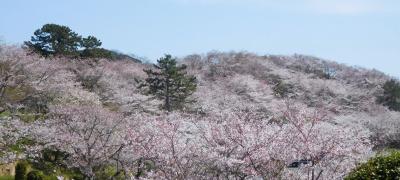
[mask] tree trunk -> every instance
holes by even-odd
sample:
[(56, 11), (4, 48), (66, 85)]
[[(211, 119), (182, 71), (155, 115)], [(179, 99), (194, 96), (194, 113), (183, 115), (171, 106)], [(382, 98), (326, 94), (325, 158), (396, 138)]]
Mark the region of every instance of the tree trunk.
[(169, 85), (169, 79), (168, 77), (166, 78), (165, 87), (166, 85), (165, 90), (165, 109), (169, 112), (171, 111), (170, 100)]

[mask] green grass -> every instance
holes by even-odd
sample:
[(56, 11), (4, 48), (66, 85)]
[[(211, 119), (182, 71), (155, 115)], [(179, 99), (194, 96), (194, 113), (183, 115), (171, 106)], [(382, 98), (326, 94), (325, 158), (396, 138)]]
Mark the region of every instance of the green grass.
[(7, 110), (1, 113), (0, 114), (0, 118), (7, 118), (12, 117), (12, 115), (18, 116), (21, 120), (28, 123), (33, 122), (37, 120), (45, 119), (45, 114), (36, 113), (32, 112), (25, 112), (21, 111), (13, 113)]
[(14, 180), (14, 176), (0, 176), (0, 180)]
[(5, 111), (1, 113), (0, 114), (0, 118), (7, 118), (12, 116), (10, 115), (12, 115), (10, 111)]
[(14, 115), (16, 115), (23, 121), (28, 123), (33, 122), (40, 119), (44, 119), (45, 115), (41, 114), (32, 113), (26, 112), (19, 112)]

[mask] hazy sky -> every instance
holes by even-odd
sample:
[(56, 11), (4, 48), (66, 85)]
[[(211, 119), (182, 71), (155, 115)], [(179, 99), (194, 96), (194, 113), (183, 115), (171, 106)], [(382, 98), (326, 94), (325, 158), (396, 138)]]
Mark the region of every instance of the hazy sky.
[(0, 5), (0, 36), (3, 41), (12, 44), (29, 40), (32, 33), (46, 23), (56, 23), (68, 26), (76, 32), (83, 35), (93, 35), (101, 39), (105, 48), (114, 49), (147, 57), (154, 60), (166, 53), (170, 53), (176, 56), (181, 56), (193, 53), (205, 53), (211, 50), (228, 51), (232, 50), (239, 51), (244, 50), (261, 54), (279, 54), (290, 55), (294, 53), (312, 55), (352, 65), (375, 68), (400, 78), (400, 0), (139, 0), (34, 0), (1, 0)]

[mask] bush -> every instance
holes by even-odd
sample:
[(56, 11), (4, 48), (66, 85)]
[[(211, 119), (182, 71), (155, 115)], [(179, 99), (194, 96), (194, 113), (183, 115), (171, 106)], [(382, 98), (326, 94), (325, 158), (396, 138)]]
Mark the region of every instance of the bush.
[(274, 95), (281, 98), (285, 98), (290, 96), (290, 95), (294, 93), (293, 88), (294, 90), (294, 86), (290, 84), (285, 83), (281, 81), (282, 82), (277, 83), (273, 89), (274, 93)]
[(81, 56), (83, 58), (106, 58), (110, 59), (114, 58), (113, 55), (113, 53), (109, 50), (102, 48), (96, 48), (92, 49), (86, 49), (82, 51)]
[(79, 77), (79, 81), (80, 81), (82, 86), (86, 89), (87, 89), (92, 92), (98, 87), (98, 83), (102, 76), (101, 74), (96, 74), (94, 75), (80, 75)]
[(121, 171), (117, 171), (117, 168), (115, 166), (109, 165), (103, 165), (101, 166), (96, 168), (95, 170), (96, 178), (101, 179), (111, 179), (120, 180), (127, 179), (124, 177), (124, 173)]
[(398, 111), (400, 111), (400, 83), (396, 80), (393, 79), (388, 81), (384, 84), (383, 89), (384, 91), (382, 96), (378, 97), (378, 102), (386, 106), (391, 110)]
[(372, 179), (398, 179), (399, 176), (400, 178), (400, 152), (398, 151), (393, 151), (393, 152), (386, 156), (381, 155), (371, 159), (368, 162), (361, 165), (350, 173), (345, 179), (346, 180)]
[(17, 164), (15, 168), (15, 180), (25, 180), (26, 175), (28, 167), (28, 163), (23, 161), (22, 161), (18, 163)]
[(58, 150), (48, 148), (41, 150), (41, 156), (37, 156), (37, 157), (31, 161), (31, 166), (32, 168), (41, 172), (45, 175), (54, 175), (54, 171), (61, 172), (62, 172), (62, 174), (68, 173), (66, 174), (72, 174), (68, 171), (73, 171), (73, 169), (68, 169), (65, 165), (64, 160), (66, 159), (67, 155), (66, 153)]
[(37, 171), (32, 171), (28, 173), (27, 176), (27, 180), (43, 180), (44, 178), (44, 176), (41, 172)]
[(267, 81), (268, 83), (273, 84), (278, 84), (282, 82), (282, 78), (278, 75), (274, 74), (267, 74), (263, 79)]

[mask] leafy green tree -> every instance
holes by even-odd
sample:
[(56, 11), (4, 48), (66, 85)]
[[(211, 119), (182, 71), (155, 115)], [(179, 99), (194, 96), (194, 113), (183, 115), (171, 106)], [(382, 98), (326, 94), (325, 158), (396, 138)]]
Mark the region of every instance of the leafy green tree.
[(81, 40), (81, 36), (74, 32), (68, 27), (55, 24), (46, 24), (41, 28), (34, 32), (34, 36), (31, 37), (31, 41), (26, 41), (25, 44), (27, 47), (39, 53), (44, 56), (55, 55), (67, 55), (69, 56), (78, 54), (78, 49), (80, 46)]
[(151, 69), (147, 69), (143, 70), (148, 74), (148, 78), (146, 78), (145, 83), (142, 87), (147, 87), (147, 92), (145, 93), (152, 95), (157, 98), (164, 101), (162, 108), (169, 112), (175, 110), (183, 109), (187, 103), (191, 103), (194, 101), (187, 98), (194, 93), (197, 87), (196, 80), (194, 76), (187, 75), (185, 71), (187, 65), (178, 66), (176, 60), (170, 55), (165, 55), (165, 57), (161, 58), (157, 61), (157, 65), (154, 66), (156, 70)]
[(384, 84), (383, 89), (384, 91), (382, 96), (378, 97), (378, 102), (386, 106), (391, 110), (398, 111), (400, 111), (400, 84), (397, 80), (393, 79), (388, 81)]

